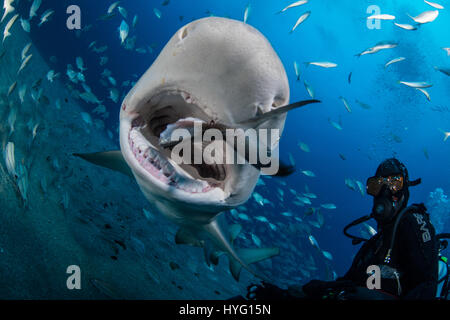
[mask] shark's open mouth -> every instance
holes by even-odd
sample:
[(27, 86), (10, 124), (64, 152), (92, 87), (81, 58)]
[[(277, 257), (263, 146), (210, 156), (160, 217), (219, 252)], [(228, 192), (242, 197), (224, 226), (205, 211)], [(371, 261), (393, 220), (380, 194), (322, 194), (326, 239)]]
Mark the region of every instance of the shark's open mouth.
[(128, 138), (130, 148), (135, 158), (146, 171), (161, 182), (165, 184), (190, 193), (205, 193), (215, 188), (225, 189), (229, 167), (225, 164), (207, 164), (203, 161), (199, 164), (188, 164), (178, 165), (171, 158), (171, 152), (174, 146), (169, 147), (160, 145), (160, 139), (162, 135), (169, 135), (172, 130), (181, 123), (187, 128), (192, 127), (195, 120), (200, 122), (211, 123), (212, 119), (196, 104), (194, 99), (187, 93), (173, 90), (161, 93), (151, 99), (137, 110), (137, 116), (132, 120)]

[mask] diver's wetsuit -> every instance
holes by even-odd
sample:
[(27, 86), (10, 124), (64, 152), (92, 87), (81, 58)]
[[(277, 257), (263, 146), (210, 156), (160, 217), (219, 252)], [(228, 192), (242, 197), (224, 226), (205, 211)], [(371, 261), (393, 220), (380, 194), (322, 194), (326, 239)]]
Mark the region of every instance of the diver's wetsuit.
[(396, 269), (399, 275), (399, 282), (394, 272), (386, 272), (389, 268), (384, 269), (384, 259), (391, 242), (392, 231), (394, 222), (384, 225), (381, 230), (361, 247), (348, 271), (343, 277), (336, 280), (350, 280), (358, 286), (365, 287), (368, 278), (367, 267), (371, 265), (378, 265), (382, 268), (381, 287), (382, 291), (404, 299), (432, 299), (436, 296), (438, 267), (438, 242), (435, 236), (435, 231), (426, 212), (426, 208), (422, 205), (418, 205), (419, 211), (406, 213), (402, 218), (398, 226), (389, 266)]
[[(425, 300), (435, 298), (437, 289), (438, 261), (438, 242), (435, 235), (435, 231), (430, 221), (429, 216), (423, 203), (414, 207), (415, 209), (405, 213), (399, 222), (396, 233), (390, 261), (387, 265), (384, 261), (387, 253), (391, 245), (391, 241), (395, 219), (388, 224), (384, 224), (377, 234), (367, 241), (360, 249), (355, 257), (349, 270), (344, 276), (333, 281), (327, 281), (313, 280), (302, 287), (298, 286), (293, 286), (285, 290), (264, 282), (262, 286), (256, 286), (248, 293), (247, 298), (263, 300), (323, 299), (366, 300), (418, 299)], [(371, 265), (378, 265), (381, 270), (381, 290), (367, 290), (367, 281), (369, 277), (366, 269)]]

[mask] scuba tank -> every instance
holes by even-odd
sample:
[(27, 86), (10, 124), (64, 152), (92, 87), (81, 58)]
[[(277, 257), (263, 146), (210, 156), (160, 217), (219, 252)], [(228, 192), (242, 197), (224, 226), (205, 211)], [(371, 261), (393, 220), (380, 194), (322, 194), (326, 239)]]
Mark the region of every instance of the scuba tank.
[(448, 259), (440, 254), (441, 252), (447, 248), (448, 244), (448, 240), (440, 240), (443, 239), (450, 239), (450, 233), (443, 233), (436, 236), (440, 244), (439, 252), (438, 273), (438, 281), (436, 297), (438, 299), (447, 300), (449, 296), (450, 286), (449, 282), (450, 274), (450, 267), (448, 263)]

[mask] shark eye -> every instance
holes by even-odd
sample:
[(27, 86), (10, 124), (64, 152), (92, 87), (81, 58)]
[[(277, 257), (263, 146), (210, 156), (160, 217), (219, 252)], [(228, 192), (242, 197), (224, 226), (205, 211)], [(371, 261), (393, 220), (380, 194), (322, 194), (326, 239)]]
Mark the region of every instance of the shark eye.
[(275, 96), (273, 100), (272, 107), (275, 108), (276, 108), (283, 105), (285, 100), (284, 97), (280, 96)]

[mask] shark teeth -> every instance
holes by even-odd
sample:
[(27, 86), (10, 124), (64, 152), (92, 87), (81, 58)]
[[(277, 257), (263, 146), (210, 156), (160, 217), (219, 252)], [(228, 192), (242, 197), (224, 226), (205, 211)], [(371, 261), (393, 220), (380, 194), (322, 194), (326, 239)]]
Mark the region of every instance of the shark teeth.
[(139, 128), (132, 128), (129, 134), (129, 145), (136, 159), (143, 168), (155, 178), (167, 185), (171, 186), (189, 193), (206, 193), (214, 188), (205, 181), (191, 179), (182, 175), (176, 171), (172, 164), (166, 159), (156, 150), (152, 146), (142, 134), (139, 130)]

